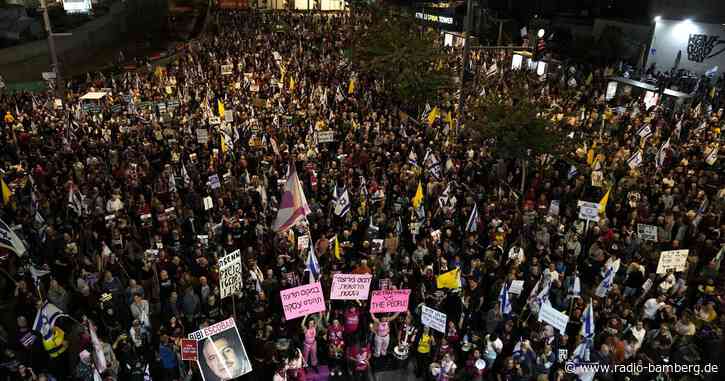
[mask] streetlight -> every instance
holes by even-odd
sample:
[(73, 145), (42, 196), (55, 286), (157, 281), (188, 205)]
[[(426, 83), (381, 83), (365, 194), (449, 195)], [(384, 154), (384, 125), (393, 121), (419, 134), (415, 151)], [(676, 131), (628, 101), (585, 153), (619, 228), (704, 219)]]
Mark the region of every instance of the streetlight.
[(656, 23), (660, 21), (661, 21), (661, 17), (662, 16), (658, 15), (654, 17), (654, 22)]

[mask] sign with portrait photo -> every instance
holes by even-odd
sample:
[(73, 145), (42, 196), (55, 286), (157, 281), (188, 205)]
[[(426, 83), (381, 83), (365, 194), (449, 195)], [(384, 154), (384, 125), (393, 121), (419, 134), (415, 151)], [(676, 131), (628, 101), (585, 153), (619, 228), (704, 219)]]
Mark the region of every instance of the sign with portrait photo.
[(187, 338), (196, 340), (197, 356), (197, 363), (204, 381), (221, 380), (225, 381), (235, 379), (252, 371), (253, 370), (233, 317), (223, 321), (189, 334)]

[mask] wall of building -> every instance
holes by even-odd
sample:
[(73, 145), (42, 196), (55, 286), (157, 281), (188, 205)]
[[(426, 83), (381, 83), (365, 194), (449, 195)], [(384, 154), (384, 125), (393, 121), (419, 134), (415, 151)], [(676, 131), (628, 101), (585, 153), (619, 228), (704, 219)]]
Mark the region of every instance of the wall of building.
[(678, 68), (686, 69), (696, 73), (703, 73), (717, 65), (719, 68), (718, 76), (725, 70), (725, 27), (719, 24), (709, 24), (683, 20), (662, 20), (656, 23), (647, 65), (648, 67), (654, 62), (659, 70), (668, 70), (672, 68), (679, 52), (681, 52), (681, 58)]
[[(109, 47), (128, 37), (129, 32), (153, 34), (158, 32), (165, 27), (168, 4), (166, 0), (125, 0), (127, 1), (114, 3), (107, 14), (91, 21), (71, 31), (72, 36), (55, 37), (56, 50), (62, 66), (66, 66), (76, 64), (85, 60), (99, 49)], [(0, 65), (21, 65), (25, 62), (42, 57), (49, 57), (47, 40), (44, 39), (0, 50)]]
[(649, 11), (651, 17), (658, 15), (665, 19), (683, 19), (690, 18), (696, 21), (703, 22), (721, 23), (725, 16), (725, 1), (721, 0), (650, 0), (650, 7)]

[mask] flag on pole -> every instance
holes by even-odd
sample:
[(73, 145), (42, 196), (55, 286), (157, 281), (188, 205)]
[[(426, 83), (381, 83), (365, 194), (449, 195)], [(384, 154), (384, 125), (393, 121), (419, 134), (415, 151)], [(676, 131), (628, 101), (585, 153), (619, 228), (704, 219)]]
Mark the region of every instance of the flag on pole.
[(408, 157), (408, 161), (411, 165), (416, 166), (418, 165), (417, 160), (417, 155), (414, 150), (411, 149), (411, 150)]
[(91, 341), (93, 346), (93, 350), (94, 362), (96, 369), (99, 373), (103, 373), (107, 368), (107, 362), (103, 350), (102, 344), (98, 338), (96, 331), (97, 329), (92, 321), (88, 320), (88, 328), (90, 335)]
[(69, 316), (53, 304), (46, 301), (38, 311), (33, 325), (33, 329), (41, 334), (44, 347), (49, 354), (51, 358), (57, 357), (67, 349), (67, 345), (64, 340), (64, 332), (55, 326), (57, 319)]
[(606, 208), (610, 194), (612, 187), (610, 186), (608, 190), (602, 198), (599, 203), (599, 214), (604, 214), (606, 210)]
[(509, 295), (509, 287), (507, 282), (504, 282), (501, 287), (498, 299), (500, 308), (499, 310), (502, 316), (506, 316), (506, 315), (510, 314), (512, 309), (511, 302)]
[(343, 217), (349, 212), (351, 205), (348, 190), (344, 188), (341, 193), (339, 189), (335, 184), (334, 195), (333, 193), (334, 211), (335, 215), (339, 217)]
[(639, 150), (631, 156), (627, 161), (628, 166), (632, 169), (638, 168), (643, 159), (642, 154), (642, 150)]
[(310, 235), (310, 240), (309, 251), (306, 262), (306, 272), (309, 272), (309, 283), (315, 283), (319, 277), (320, 273), (320, 269), (319, 264), (315, 255), (314, 244), (312, 244), (312, 239)]
[(578, 172), (576, 167), (573, 165), (572, 165), (567, 175), (569, 180), (570, 180), (576, 176), (577, 176)]
[(341, 260), (341, 249), (338, 237), (335, 234), (334, 239), (334, 244), (333, 253), (336, 259)]
[(437, 276), (436, 279), (437, 284), (437, 288), (441, 289), (445, 288), (452, 289), (457, 289), (462, 287), (461, 283), (460, 272), (460, 268), (456, 268), (452, 270)]
[(596, 372), (578, 365), (589, 362), (591, 359), (590, 355), (593, 348), (593, 340), (595, 335), (594, 318), (591, 300), (582, 316), (582, 325), (581, 334), (583, 338), (582, 342), (578, 345), (573, 354), (573, 357), (571, 362), (574, 366), (571, 370), (583, 381), (592, 381)]
[(349, 82), (348, 91), (348, 95), (350, 95), (354, 93), (356, 88), (356, 79), (354, 78), (350, 78)]
[(173, 171), (171, 171), (169, 175), (169, 180), (168, 178), (169, 186), (169, 191), (176, 194), (177, 190), (175, 177)]
[(189, 187), (191, 183), (191, 179), (189, 175), (182, 160), (182, 165), (181, 172), (182, 182), (184, 187), (187, 188)]
[(286, 231), (298, 223), (302, 219), (312, 212), (311, 211), (307, 202), (297, 174), (294, 163), (290, 161), (288, 172), (287, 180), (285, 184), (277, 216), (273, 226), (274, 232), (282, 232)]
[(423, 193), (422, 184), (419, 180), (419, 183), (415, 194), (412, 200), (413, 208), (418, 209), (423, 199)]
[(217, 103), (218, 109), (218, 116), (223, 119), (225, 111), (225, 107), (224, 103), (220, 100), (218, 100), (218, 105)]
[(15, 253), (18, 257), (22, 257), (26, 253), (26, 249), (25, 245), (21, 239), (17, 235), (5, 222), (0, 219), (0, 248), (4, 248), (9, 250)]
[[(662, 168), (664, 164), (664, 162), (666, 158), (667, 152), (670, 148), (670, 139), (668, 139), (660, 148), (658, 151), (656, 158), (656, 164), (657, 168)], [(680, 123), (682, 122), (678, 122), (678, 126)]]
[(80, 217), (83, 212), (82, 200), (82, 196), (75, 185), (76, 184), (71, 184), (69, 192), (68, 206), (76, 215)]
[(620, 266), (621, 261), (618, 259), (608, 264), (603, 279), (600, 283), (596, 291), (596, 295), (601, 298), (606, 297), (612, 286), (614, 278)]
[(9, 204), (10, 198), (12, 194), (8, 186), (5, 182), (4, 179), (0, 178), (0, 187), (2, 195), (2, 202), (3, 206), (7, 206)]
[(440, 116), (440, 112), (437, 106), (435, 106), (430, 112), (427, 116), (427, 119), (426, 119), (429, 126), (433, 124), (438, 117)]
[(478, 213), (477, 208), (477, 204), (475, 203), (468, 220), (466, 227), (466, 232), (473, 233), (477, 231)]

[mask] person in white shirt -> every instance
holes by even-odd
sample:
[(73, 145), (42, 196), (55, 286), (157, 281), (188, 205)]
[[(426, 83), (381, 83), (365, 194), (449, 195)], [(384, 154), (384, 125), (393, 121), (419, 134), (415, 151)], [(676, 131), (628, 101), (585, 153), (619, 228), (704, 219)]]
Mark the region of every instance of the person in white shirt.
[(634, 346), (635, 351), (639, 350), (643, 342), (646, 332), (643, 321), (642, 320), (638, 320), (635, 325), (631, 328), (631, 331), (636, 340), (636, 342)]
[(512, 263), (517, 263), (519, 264), (524, 263), (525, 259), (524, 251), (523, 249), (518, 242), (513, 244), (508, 253), (508, 260)]
[(493, 364), (498, 355), (502, 351), (503, 347), (503, 343), (497, 336), (495, 333), (493, 333), (485, 336), (485, 352), (484, 354), (487, 364)]

